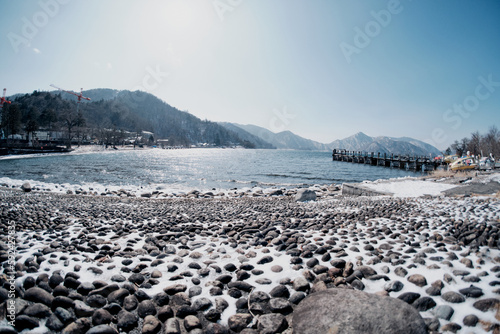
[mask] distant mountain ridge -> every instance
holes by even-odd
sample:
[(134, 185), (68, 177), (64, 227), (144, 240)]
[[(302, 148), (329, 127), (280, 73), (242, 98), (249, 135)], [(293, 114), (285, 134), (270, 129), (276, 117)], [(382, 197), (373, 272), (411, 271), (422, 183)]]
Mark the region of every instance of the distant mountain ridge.
[(352, 151), (377, 152), (391, 154), (429, 155), (430, 154), (436, 156), (442, 153), (435, 147), (419, 140), (407, 137), (396, 138), (383, 136), (375, 137), (371, 137), (361, 132), (356, 133), (356, 134), (341, 140), (336, 140), (327, 145), (332, 149), (344, 149)]
[(234, 123), (218, 123), (225, 126), (231, 125), (231, 130), (236, 131), (234, 127), (258, 137), (279, 149), (309, 150), (330, 150), (328, 145), (304, 138), (289, 131), (286, 131), (275, 133), (265, 128), (254, 125), (245, 125)]
[(441, 153), (438, 149), (431, 145), (416, 139), (406, 137), (396, 138), (384, 136), (374, 137), (369, 136), (361, 132), (346, 138), (340, 140), (336, 140), (328, 144), (321, 143), (301, 137), (289, 131), (285, 131), (277, 133), (272, 132), (265, 128), (253, 125), (244, 125), (233, 123), (219, 123), (224, 126), (231, 125), (231, 130), (240, 133), (234, 128), (239, 128), (258, 137), (280, 149), (313, 150), (322, 150), (345, 149), (351, 151), (378, 152), (382, 153), (393, 154), (428, 155), (440, 155)]

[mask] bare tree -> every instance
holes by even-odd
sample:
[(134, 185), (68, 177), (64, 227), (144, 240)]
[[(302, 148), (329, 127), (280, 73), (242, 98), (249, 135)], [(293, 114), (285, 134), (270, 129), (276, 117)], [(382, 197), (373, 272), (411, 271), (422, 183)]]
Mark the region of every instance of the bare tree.
[(76, 112), (70, 109), (66, 109), (62, 114), (61, 119), (64, 127), (67, 131), (68, 136), (67, 137), (68, 140), (66, 144), (67, 148), (71, 148), (71, 142), (73, 138), (74, 135), (73, 130), (78, 127), (84, 126), (85, 124), (85, 120), (82, 115), (81, 112)]
[(471, 133), (471, 137), (469, 141), (468, 139), (467, 149), (472, 155), (476, 156), (480, 154), (481, 154), (480, 148), (481, 136), (479, 132), (478, 131)]

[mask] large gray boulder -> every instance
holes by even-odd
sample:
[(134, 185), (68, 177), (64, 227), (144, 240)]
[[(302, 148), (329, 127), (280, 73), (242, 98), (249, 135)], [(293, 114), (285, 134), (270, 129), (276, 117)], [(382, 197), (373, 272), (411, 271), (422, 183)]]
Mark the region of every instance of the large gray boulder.
[(296, 196), (295, 194), (295, 201), (302, 202), (311, 201), (315, 201), (316, 199), (316, 195), (315, 191), (308, 189), (300, 189), (297, 192)]
[(25, 192), (31, 192), (32, 188), (30, 183), (28, 182), (26, 182), (22, 184), (21, 189)]
[(341, 289), (328, 289), (310, 295), (301, 302), (293, 312), (293, 333), (309, 334), (322, 333), (344, 333), (357, 334), (372, 333), (413, 334), (428, 333), (424, 321), (417, 310), (403, 301), (389, 297), (384, 297), (355, 290)]

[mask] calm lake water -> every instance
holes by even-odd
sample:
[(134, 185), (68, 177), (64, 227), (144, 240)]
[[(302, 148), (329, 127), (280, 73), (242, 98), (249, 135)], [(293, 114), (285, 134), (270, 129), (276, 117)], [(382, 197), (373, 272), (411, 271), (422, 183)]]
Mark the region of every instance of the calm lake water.
[(18, 184), (23, 181), (30, 181), (48, 188), (63, 187), (74, 188), (80, 186), (84, 188), (109, 189), (121, 188), (136, 189), (159, 189), (176, 191), (203, 190), (226, 190), (235, 188), (260, 187), (291, 187), (321, 184), (334, 184), (409, 176), (416, 176), (422, 174), (410, 171), (342, 162), (332, 161), (330, 152), (274, 150), (222, 149), (188, 149), (176, 150), (149, 149), (145, 150), (124, 150), (25, 157), (9, 157), (0, 160), (0, 182), (12, 185)]

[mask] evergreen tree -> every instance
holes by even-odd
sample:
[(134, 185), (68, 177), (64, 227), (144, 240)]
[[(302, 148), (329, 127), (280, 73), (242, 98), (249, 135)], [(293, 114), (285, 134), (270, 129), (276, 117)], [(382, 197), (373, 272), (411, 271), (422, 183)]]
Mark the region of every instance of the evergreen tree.
[(4, 130), (7, 137), (20, 133), (22, 123), (21, 122), (21, 110), (18, 104), (5, 105), (3, 109), (2, 120), (2, 127)]
[(25, 123), (25, 130), (27, 134), (27, 139), (32, 138), (33, 133), (39, 129), (38, 118), (39, 117), (37, 112), (35, 108), (30, 108), (30, 109), (27, 115)]

